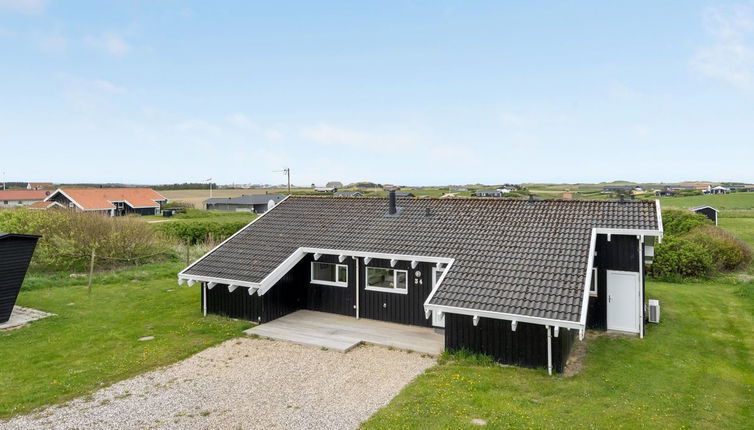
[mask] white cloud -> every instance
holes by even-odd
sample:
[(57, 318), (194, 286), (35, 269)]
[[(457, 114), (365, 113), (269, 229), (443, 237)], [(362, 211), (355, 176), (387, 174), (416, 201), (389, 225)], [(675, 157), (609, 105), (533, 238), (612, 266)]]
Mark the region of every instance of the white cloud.
[(67, 38), (58, 34), (43, 36), (38, 40), (38, 44), (41, 49), (46, 52), (54, 54), (62, 54), (66, 52), (69, 46), (69, 42)]
[(38, 14), (44, 12), (50, 0), (0, 0), (0, 11), (8, 11), (29, 14)]
[(132, 50), (132, 46), (121, 37), (121, 36), (114, 33), (106, 33), (99, 36), (90, 36), (86, 38), (86, 41), (89, 45), (104, 51), (114, 56), (121, 57), (127, 55)]
[(700, 72), (712, 78), (718, 79), (740, 88), (747, 89), (754, 89), (754, 12), (749, 8), (741, 6), (727, 8), (708, 8), (704, 14), (705, 29), (712, 39), (712, 43), (699, 49), (692, 59), (691, 64)]
[(300, 133), (303, 138), (325, 145), (338, 145), (365, 148), (386, 148), (393, 149), (397, 148), (404, 149), (410, 147), (420, 146), (428, 140), (419, 133), (412, 131), (384, 132), (364, 131), (350, 130), (324, 123), (320, 123), (315, 126), (305, 129)]
[(94, 87), (109, 93), (114, 94), (126, 94), (127, 90), (124, 88), (116, 85), (109, 81), (105, 80), (96, 80), (91, 83)]

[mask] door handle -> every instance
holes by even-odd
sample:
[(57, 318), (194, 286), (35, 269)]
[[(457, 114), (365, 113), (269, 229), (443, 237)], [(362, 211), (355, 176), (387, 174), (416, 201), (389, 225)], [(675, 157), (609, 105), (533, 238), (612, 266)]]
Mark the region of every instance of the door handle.
[(608, 301), (610, 304), (612, 296), (610, 295), (608, 295)]

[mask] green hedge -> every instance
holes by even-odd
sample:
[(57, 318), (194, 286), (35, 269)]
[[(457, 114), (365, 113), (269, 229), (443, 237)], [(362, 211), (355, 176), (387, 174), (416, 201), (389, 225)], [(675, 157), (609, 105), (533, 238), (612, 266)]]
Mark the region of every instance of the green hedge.
[(243, 221), (217, 222), (209, 221), (197, 221), (195, 222), (167, 222), (157, 224), (157, 228), (168, 237), (174, 238), (191, 244), (195, 244), (208, 241), (224, 240), (245, 226), (249, 222)]
[(706, 278), (717, 273), (736, 270), (744, 267), (752, 262), (752, 251), (745, 243), (726, 231), (712, 225), (707, 218), (689, 211), (670, 209), (662, 212), (665, 235), (663, 242), (656, 247), (654, 262), (649, 268), (648, 272), (655, 278), (666, 280), (677, 280), (683, 278)]

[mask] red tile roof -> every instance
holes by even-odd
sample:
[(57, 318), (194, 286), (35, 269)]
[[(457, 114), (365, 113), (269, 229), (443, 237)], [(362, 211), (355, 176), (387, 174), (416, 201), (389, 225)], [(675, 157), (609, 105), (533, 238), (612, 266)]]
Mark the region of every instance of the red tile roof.
[(150, 188), (91, 188), (89, 189), (59, 189), (56, 193), (61, 192), (76, 203), (79, 207), (85, 210), (98, 210), (111, 209), (116, 206), (111, 203), (122, 201), (135, 208), (144, 207), (159, 207), (158, 201), (167, 201), (165, 197)]
[(42, 200), (52, 193), (51, 191), (41, 190), (5, 190), (0, 192), (0, 200)]

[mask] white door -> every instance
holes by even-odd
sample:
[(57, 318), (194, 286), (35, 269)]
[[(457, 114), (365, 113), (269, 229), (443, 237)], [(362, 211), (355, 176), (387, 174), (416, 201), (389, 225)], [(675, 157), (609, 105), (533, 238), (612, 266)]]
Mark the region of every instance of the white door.
[(608, 270), (606, 278), (607, 286), (607, 329), (635, 333), (640, 333), (640, 320), (641, 298), (640, 280), (639, 273), (635, 272), (614, 271)]
[[(438, 312), (434, 311), (432, 313), (432, 325), (435, 327), (440, 327), (445, 328), (445, 314), (441, 314), (438, 318)], [(433, 274), (432, 278), (433, 292), (438, 280), (442, 274), (442, 270), (434, 269), (432, 272)]]

